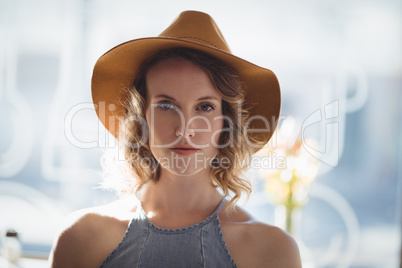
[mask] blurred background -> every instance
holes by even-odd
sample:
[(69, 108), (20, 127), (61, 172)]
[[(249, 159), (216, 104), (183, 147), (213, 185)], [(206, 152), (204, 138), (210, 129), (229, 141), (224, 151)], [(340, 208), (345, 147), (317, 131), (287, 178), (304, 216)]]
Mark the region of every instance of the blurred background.
[[(314, 144), (306, 142), (303, 147), (319, 162), (319, 172), (310, 179), (307, 192), (308, 200), (297, 212), (294, 223), (295, 231), (305, 267), (382, 267), (399, 267), (401, 253), (402, 135), (402, 1), (392, 0), (303, 0), (195, 1), (173, 0), (169, 1), (105, 0), (0, 0), (0, 235), (0, 248), (5, 245), (5, 233), (10, 227), (18, 231), (24, 259), (19, 262), (21, 267), (44, 267), (56, 232), (62, 220), (68, 213), (81, 208), (104, 204), (118, 198), (114, 193), (97, 189), (101, 180), (100, 158), (104, 149), (113, 142), (99, 123), (91, 103), (90, 82), (93, 65), (102, 54), (119, 43), (141, 37), (156, 36), (166, 28), (181, 11), (190, 9), (207, 12), (215, 19), (235, 55), (272, 70), (277, 74), (281, 85), (283, 101), (280, 126), (291, 119), (293, 132), (301, 136), (303, 141), (315, 140)], [(262, 171), (249, 170), (255, 182), (255, 190), (247, 203), (242, 203), (258, 220), (278, 225), (278, 210)]]

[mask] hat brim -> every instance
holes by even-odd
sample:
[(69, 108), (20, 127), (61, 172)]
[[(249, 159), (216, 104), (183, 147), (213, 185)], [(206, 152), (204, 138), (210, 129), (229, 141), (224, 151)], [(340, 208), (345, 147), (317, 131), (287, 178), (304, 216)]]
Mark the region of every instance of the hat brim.
[(177, 47), (192, 48), (207, 53), (234, 68), (245, 86), (246, 93), (245, 102), (250, 108), (250, 116), (248, 128), (250, 136), (263, 144), (267, 143), (273, 134), (277, 124), (279, 116), (281, 104), (281, 99), (279, 83), (277, 77), (271, 70), (263, 68), (233, 55), (225, 51), (195, 42), (178, 38), (158, 37), (151, 37), (132, 40), (121, 44), (113, 48), (100, 57), (96, 63), (93, 71), (92, 82), (92, 96), (97, 114), (101, 122), (112, 135), (118, 138), (118, 119), (125, 115), (125, 109), (121, 103), (125, 95), (125, 89), (132, 87), (136, 76), (142, 63), (160, 51)]

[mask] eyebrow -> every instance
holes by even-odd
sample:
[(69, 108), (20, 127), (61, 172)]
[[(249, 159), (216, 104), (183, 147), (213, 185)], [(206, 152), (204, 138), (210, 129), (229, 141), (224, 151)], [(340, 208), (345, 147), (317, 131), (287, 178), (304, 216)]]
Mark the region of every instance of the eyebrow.
[[(197, 101), (206, 100), (214, 99), (215, 100), (219, 100), (216, 97), (212, 96), (203, 96), (205, 97), (201, 97), (197, 99)], [(160, 94), (154, 97), (155, 98), (164, 98), (169, 99), (174, 101), (176, 100), (172, 97), (164, 94)]]

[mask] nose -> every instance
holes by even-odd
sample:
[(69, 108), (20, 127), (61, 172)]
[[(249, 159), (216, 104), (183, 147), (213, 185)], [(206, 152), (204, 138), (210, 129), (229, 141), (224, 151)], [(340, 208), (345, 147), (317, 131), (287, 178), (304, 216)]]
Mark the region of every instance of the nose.
[(194, 119), (196, 118), (193, 118), (189, 115), (185, 116), (187, 115), (182, 114), (180, 117), (180, 119), (175, 131), (176, 136), (181, 136), (184, 138), (192, 138), (195, 136), (194, 123)]
[(195, 135), (195, 131), (187, 124), (179, 124), (175, 131), (176, 136), (182, 136), (184, 138), (193, 138)]

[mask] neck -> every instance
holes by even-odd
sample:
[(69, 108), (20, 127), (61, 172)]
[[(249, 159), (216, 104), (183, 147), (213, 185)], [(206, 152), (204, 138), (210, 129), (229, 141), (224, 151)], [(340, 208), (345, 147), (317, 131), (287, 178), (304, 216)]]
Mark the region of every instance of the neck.
[(141, 200), (144, 206), (144, 210), (158, 214), (179, 215), (199, 213), (204, 214), (204, 213), (208, 214), (213, 210), (222, 198), (221, 196), (213, 185), (209, 170), (201, 171), (194, 175), (186, 176), (180, 176), (173, 174), (162, 168), (160, 178), (157, 183), (148, 183), (145, 187)]

